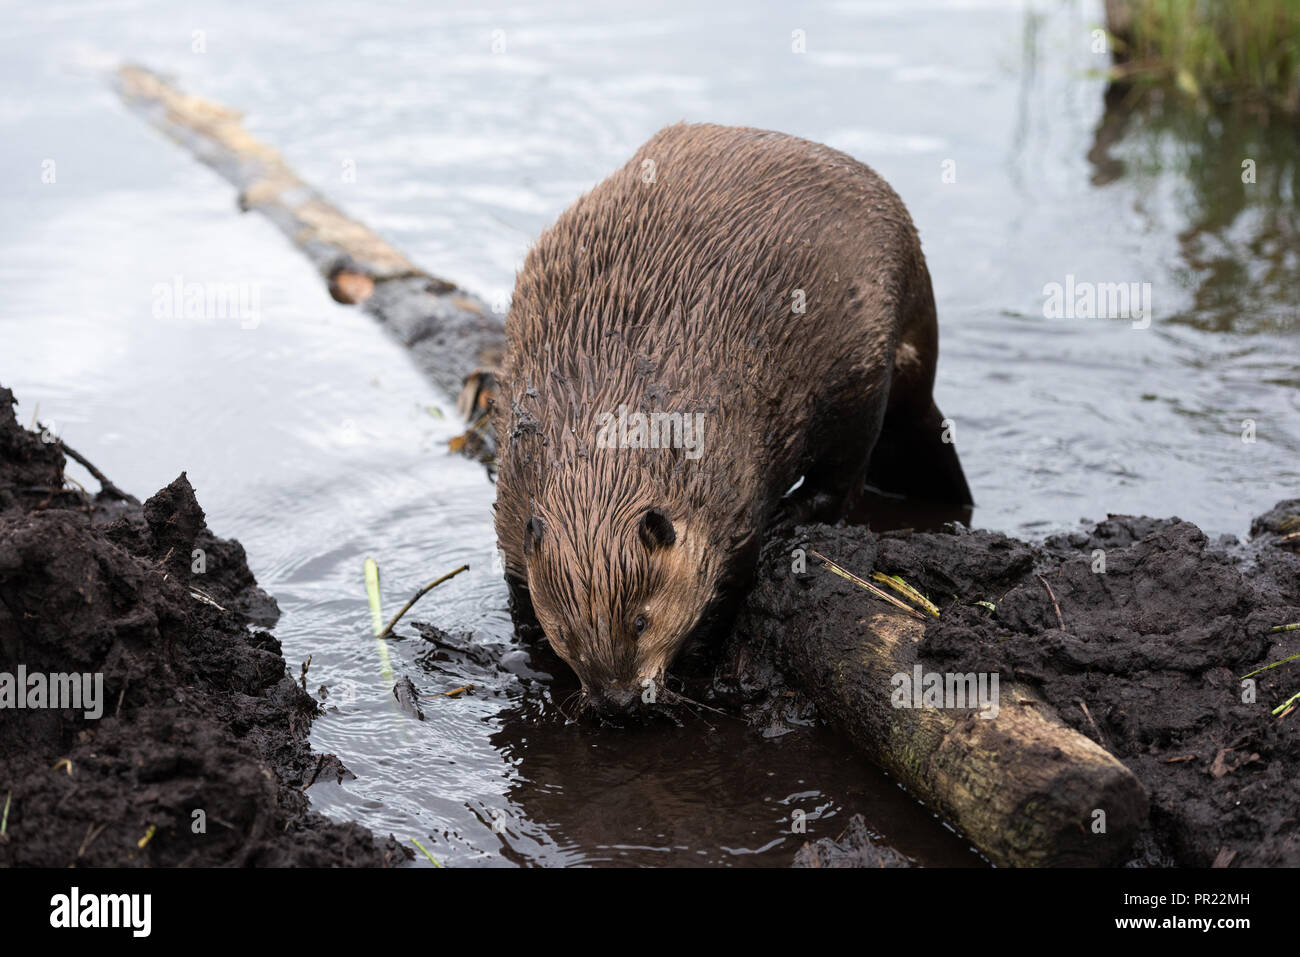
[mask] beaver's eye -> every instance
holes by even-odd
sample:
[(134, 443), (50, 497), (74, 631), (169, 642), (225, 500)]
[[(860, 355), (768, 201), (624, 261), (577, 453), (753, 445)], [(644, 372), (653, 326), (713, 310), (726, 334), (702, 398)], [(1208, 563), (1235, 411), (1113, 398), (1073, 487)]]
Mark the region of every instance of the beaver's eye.
[(638, 615), (633, 624), (634, 630), (637, 635), (640, 635), (645, 629), (647, 625), (647, 621), (645, 617), (641, 615)]

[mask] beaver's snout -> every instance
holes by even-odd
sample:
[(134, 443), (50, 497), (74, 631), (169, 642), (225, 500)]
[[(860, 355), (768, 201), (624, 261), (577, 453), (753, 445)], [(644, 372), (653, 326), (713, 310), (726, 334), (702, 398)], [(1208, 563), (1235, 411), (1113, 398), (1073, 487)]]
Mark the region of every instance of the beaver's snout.
[(587, 698), (589, 705), (599, 713), (610, 716), (618, 716), (630, 714), (641, 702), (640, 694), (635, 687), (604, 686), (587, 689)]

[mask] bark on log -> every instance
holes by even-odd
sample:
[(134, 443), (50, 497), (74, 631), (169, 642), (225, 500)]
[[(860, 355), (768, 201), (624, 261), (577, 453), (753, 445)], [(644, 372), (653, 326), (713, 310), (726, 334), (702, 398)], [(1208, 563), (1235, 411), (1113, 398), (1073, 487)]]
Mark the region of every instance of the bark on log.
[(1038, 695), (1022, 684), (999, 681), (997, 717), (981, 718), (978, 710), (893, 706), (894, 675), (913, 677), (925, 624), (844, 585), (834, 597), (848, 606), (836, 610), (835, 622), (856, 622), (856, 630), (828, 628), (826, 618), (813, 612), (789, 614), (802, 600), (813, 604), (823, 599), (800, 593), (792, 578), (777, 614), (765, 619), (762, 600), (750, 603), (745, 620), (763, 639), (773, 642), (788, 678), (812, 698), (820, 711), (874, 763), (883, 768), (999, 866), (1096, 866), (1118, 863), (1147, 816), (1147, 796), (1134, 775), (1105, 749), (1066, 725)]
[[(1022, 686), (1003, 686), (1001, 712), (992, 720), (947, 710), (893, 708), (889, 702), (890, 678), (913, 669), (924, 624), (850, 592), (843, 600), (863, 603), (855, 633), (828, 634), (808, 626), (817, 615), (784, 614), (772, 628), (788, 674), (814, 698), (823, 715), (851, 738), (858, 748), (961, 832), (995, 864), (1019, 866), (1108, 863), (1117, 860), (1147, 813), (1147, 798), (1133, 775), (1108, 752), (1063, 724), (1047, 705)], [(278, 152), (252, 138), (242, 127), (238, 113), (182, 92), (164, 78), (134, 65), (118, 70), (117, 87), (125, 102), (240, 189), (240, 206), (267, 215), (320, 270), (338, 300), (357, 303), (407, 346), (433, 381), (450, 395), (462, 394), (463, 412), (474, 418), (481, 370), (496, 368), (503, 352), (503, 321), (479, 299), (419, 269), (374, 233), (345, 215), (295, 175)], [(1106, 813), (1106, 835), (1092, 832), (1095, 810)]]

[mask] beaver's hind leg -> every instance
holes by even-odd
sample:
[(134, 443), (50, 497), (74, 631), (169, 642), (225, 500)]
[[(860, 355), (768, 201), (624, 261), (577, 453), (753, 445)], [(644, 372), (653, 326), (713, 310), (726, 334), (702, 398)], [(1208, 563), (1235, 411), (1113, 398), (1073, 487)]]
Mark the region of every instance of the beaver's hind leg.
[(954, 446), (947, 438), (949, 431), (945, 428), (943, 415), (931, 399), (924, 411), (905, 406), (890, 409), (872, 454), (866, 476), (867, 483), (882, 491), (936, 503), (973, 505), (972, 497)]
[(882, 491), (929, 502), (967, 506), (974, 502), (952, 441), (952, 430), (944, 426), (945, 419), (932, 398), (938, 346), (937, 322), (928, 271), (921, 264), (896, 348), (884, 424), (870, 456), (866, 482)]
[(883, 401), (878, 398), (870, 399), (870, 389), (858, 396), (851, 402), (838, 402), (818, 413), (815, 419), (817, 425), (810, 441), (810, 448), (815, 450), (806, 465), (800, 486), (782, 501), (779, 517), (789, 517), (800, 523), (820, 522), (833, 523), (854, 510), (865, 488), (869, 456), (881, 428)]

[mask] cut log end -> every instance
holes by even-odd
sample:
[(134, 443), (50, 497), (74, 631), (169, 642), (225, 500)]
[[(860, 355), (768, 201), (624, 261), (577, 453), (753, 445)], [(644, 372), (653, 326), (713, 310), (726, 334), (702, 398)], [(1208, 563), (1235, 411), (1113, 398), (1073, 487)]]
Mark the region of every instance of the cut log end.
[(375, 285), (371, 277), (363, 273), (345, 270), (336, 272), (328, 278), (328, 286), (330, 294), (334, 300), (340, 303), (350, 305), (360, 304), (366, 300), (373, 294)]

